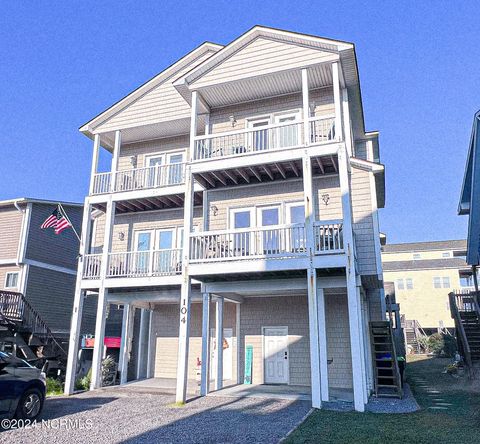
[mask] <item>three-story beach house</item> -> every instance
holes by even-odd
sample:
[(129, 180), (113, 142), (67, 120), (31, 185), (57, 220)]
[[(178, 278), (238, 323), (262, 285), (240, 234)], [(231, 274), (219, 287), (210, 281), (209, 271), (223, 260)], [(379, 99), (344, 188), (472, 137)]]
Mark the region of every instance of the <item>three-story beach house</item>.
[[(66, 387), (67, 394), (73, 392), (82, 302), (86, 292), (99, 295), (95, 337), (102, 339), (109, 303), (124, 306), (120, 361), (121, 383), (127, 382), (127, 375), (172, 382), (179, 402), (185, 401), (190, 388), (199, 377), (201, 395), (234, 384), (272, 384), (311, 391), (312, 406), (319, 407), (338, 393), (350, 393), (356, 410), (363, 412), (373, 381), (368, 321), (385, 319), (382, 271), (377, 210), (384, 206), (384, 168), (379, 161), (378, 132), (366, 132), (354, 45), (346, 42), (256, 26), (227, 45), (204, 43), (79, 129), (94, 142), (89, 195), (86, 199)], [(93, 360), (92, 389), (101, 386), (102, 340), (96, 340)], [(96, 171), (101, 147), (112, 154), (111, 171)], [(93, 210), (105, 213), (93, 220), (90, 216)]]

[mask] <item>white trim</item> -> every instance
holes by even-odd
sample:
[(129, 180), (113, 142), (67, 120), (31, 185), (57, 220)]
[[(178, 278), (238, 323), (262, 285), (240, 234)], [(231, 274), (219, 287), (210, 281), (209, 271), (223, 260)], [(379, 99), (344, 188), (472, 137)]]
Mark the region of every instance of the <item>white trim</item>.
[[(288, 326), (283, 326), (267, 325), (261, 327), (262, 339), (262, 352), (263, 374), (263, 383), (266, 384), (270, 383), (275, 384), (275, 382), (266, 382), (266, 374), (265, 370), (266, 368), (265, 363), (266, 359), (265, 352), (265, 336), (266, 338), (265, 330), (270, 329), (282, 329), (287, 333), (284, 335), (286, 338), (287, 364), (286, 367), (286, 384), (290, 386), (290, 360), (289, 341), (289, 337)], [(276, 383), (279, 384), (284, 384), (282, 383)]]
[(202, 358), (201, 363), (201, 382), (200, 395), (205, 396), (209, 393), (210, 369), (210, 300), (210, 293), (203, 293), (202, 308), (202, 349), (201, 353)]
[(19, 265), (25, 261), (26, 250), (29, 234), (29, 230), (31, 218), (32, 207), (32, 203), (27, 203), (25, 210), (19, 209), (19, 207), (15, 201), (15, 207), (21, 212), (22, 216), (22, 220), (20, 236), (20, 241), (18, 247), (17, 254), (16, 265)]
[(237, 380), (237, 384), (241, 384), (241, 367), (240, 363), (241, 359), (241, 342), (242, 344), (241, 335), (241, 304), (235, 304), (236, 310), (236, 323), (235, 327), (236, 343), (236, 360)]
[(215, 384), (215, 390), (219, 390), (223, 388), (223, 337), (224, 339), (223, 330), (223, 322), (224, 306), (224, 302), (223, 298), (217, 298), (215, 304), (215, 332), (216, 350), (214, 364), (215, 369), (216, 367)]
[(8, 259), (0, 259), (0, 265), (16, 265), (16, 258), (10, 258)]
[(148, 339), (147, 360), (146, 378), (151, 378), (152, 376), (151, 364), (152, 362), (152, 353), (153, 349), (152, 345), (153, 333), (153, 314), (154, 310), (153, 309), (149, 309), (149, 324)]
[(374, 176), (373, 172), (369, 173), (370, 188), (371, 194), (372, 214), (374, 234), (374, 245), (375, 249), (376, 265), (378, 277), (381, 281), (383, 278), (382, 261), (381, 254), (380, 235), (378, 215), (377, 201), (376, 196), (376, 188)]
[(73, 275), (77, 275), (77, 270), (71, 269), (64, 267), (59, 266), (38, 261), (29, 259), (27, 259), (23, 262), (26, 264), (40, 268), (47, 269), (58, 272)]

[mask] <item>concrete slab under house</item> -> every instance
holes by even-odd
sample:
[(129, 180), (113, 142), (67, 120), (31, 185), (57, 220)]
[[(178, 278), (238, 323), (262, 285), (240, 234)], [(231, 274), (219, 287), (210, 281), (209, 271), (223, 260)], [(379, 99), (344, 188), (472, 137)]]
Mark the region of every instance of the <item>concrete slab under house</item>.
[[(233, 396), (290, 396), (308, 399), (315, 408), (336, 399), (350, 401), (354, 409), (363, 412), (374, 383), (368, 322), (386, 319), (377, 210), (385, 205), (384, 169), (379, 159), (378, 132), (365, 132), (359, 80), (354, 44), (255, 25), (226, 46), (204, 43), (79, 129), (94, 142), (89, 194), (86, 199), (65, 392), (73, 394), (83, 301), (86, 295), (97, 299), (97, 309), (91, 390), (101, 387), (102, 341), (109, 304), (123, 309), (122, 338), (119, 361), (120, 383), (141, 389), (174, 390), (179, 404), (195, 396), (218, 393)], [(111, 171), (99, 172), (97, 167), (100, 148), (112, 153)]]

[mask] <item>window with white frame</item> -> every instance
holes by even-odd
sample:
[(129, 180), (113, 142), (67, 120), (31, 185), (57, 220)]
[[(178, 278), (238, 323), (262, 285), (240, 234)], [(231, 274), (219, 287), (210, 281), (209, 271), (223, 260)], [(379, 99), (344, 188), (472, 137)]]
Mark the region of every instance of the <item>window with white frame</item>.
[(404, 290), (405, 288), (405, 284), (403, 279), (397, 279), (396, 281), (397, 289), (400, 290)]
[(411, 278), (407, 278), (405, 279), (406, 289), (408, 290), (412, 290), (413, 288), (413, 279)]
[(450, 278), (448, 277), (443, 277), (442, 280), (443, 288), (450, 288)]
[(434, 277), (433, 280), (433, 284), (434, 288), (442, 288), (442, 282), (440, 277)]
[(18, 277), (19, 273), (17, 272), (8, 272), (7, 274), (6, 272), (5, 287), (6, 288), (17, 288), (18, 286)]

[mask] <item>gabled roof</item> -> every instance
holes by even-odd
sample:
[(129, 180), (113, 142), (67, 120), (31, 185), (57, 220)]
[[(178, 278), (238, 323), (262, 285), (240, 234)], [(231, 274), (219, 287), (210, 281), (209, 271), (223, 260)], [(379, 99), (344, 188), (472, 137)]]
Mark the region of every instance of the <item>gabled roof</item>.
[(480, 110), (474, 116), (470, 141), (467, 158), (458, 211), (459, 214), (469, 214), (467, 244), (467, 262), (471, 265), (478, 265), (480, 261)]
[(98, 126), (130, 105), (148, 92), (176, 74), (190, 63), (208, 52), (215, 53), (224, 46), (209, 42), (205, 42), (162, 71), (129, 94), (104, 111), (102, 112), (79, 128), (80, 131), (91, 137), (94, 128)]
[(23, 197), (20, 198), (4, 200), (0, 201), (0, 207), (5, 207), (17, 204), (37, 203), (40, 204), (57, 204), (59, 203), (66, 206), (82, 207), (83, 205), (82, 203), (78, 203), (62, 201), (47, 200)]
[(459, 240), (448, 240), (436, 241), (414, 242), (407, 243), (387, 244), (382, 247), (382, 252), (387, 253), (410, 252), (428, 251), (449, 250), (457, 250), (464, 251), (466, 248), (466, 240), (463, 239)]
[(428, 259), (422, 260), (400, 261), (390, 261), (382, 263), (383, 271), (387, 272), (413, 270), (436, 269), (461, 268), (468, 268), (468, 267), (464, 259), (460, 258), (446, 258), (444, 259)]

